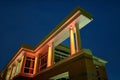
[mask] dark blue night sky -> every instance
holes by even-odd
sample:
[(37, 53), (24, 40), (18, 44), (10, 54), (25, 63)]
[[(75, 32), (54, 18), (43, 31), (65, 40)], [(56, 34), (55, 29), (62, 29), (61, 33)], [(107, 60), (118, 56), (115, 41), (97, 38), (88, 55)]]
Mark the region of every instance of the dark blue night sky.
[(108, 63), (106, 66), (109, 80), (120, 80), (120, 74), (119, 76), (120, 68), (120, 64), (119, 60), (120, 54), (119, 50), (120, 50), (120, 22), (120, 11), (119, 0), (68, 0), (46, 0), (34, 1), (36, 0), (30, 1), (31, 0), (25, 1), (17, 0), (11, 1), (13, 0), (7, 0), (9, 1), (3, 0), (5, 1), (0, 1), (0, 72), (3, 68), (20, 47), (22, 44), (26, 44), (31, 46), (35, 46), (58, 24), (75, 8), (78, 6), (80, 6), (87, 11), (92, 14), (94, 19), (92, 22), (82, 29), (81, 28), (81, 32), (82, 44), (83, 48), (88, 48), (92, 50), (93, 54), (104, 59), (108, 61)]

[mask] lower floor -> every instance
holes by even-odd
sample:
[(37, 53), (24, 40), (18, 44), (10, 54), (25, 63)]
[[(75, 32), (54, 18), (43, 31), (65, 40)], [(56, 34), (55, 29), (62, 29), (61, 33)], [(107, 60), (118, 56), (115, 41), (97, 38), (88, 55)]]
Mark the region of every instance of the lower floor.
[(54, 65), (47, 68), (36, 74), (33, 78), (29, 78), (22, 76), (15, 77), (14, 80), (26, 80), (24, 79), (31, 80), (107, 80), (107, 77), (105, 69), (105, 63), (102, 62), (102, 60), (98, 60), (101, 58), (92, 57), (94, 56), (92, 54), (84, 53), (86, 52), (82, 52), (71, 56), (71, 57), (66, 58), (66, 59), (61, 61), (56, 64), (54, 64)]

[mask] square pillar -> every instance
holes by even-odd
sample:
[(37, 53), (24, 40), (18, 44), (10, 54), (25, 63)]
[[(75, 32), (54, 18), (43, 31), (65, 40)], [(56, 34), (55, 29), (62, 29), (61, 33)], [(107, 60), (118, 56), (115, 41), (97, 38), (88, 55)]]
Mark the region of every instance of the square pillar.
[(80, 31), (79, 30), (79, 26), (76, 22), (75, 27), (75, 31), (76, 43), (76, 52), (79, 52), (80, 51), (82, 47), (81, 42)]

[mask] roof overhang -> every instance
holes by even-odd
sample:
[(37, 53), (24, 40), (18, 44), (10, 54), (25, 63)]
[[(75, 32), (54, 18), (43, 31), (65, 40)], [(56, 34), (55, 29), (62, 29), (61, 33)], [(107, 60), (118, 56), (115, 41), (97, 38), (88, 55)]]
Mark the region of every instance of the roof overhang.
[(59, 24), (57, 26), (52, 32), (48, 34), (48, 36), (43, 39), (36, 47), (35, 51), (42, 49), (40, 50), (42, 50), (41, 53), (42, 51), (47, 49), (49, 44), (53, 42), (54, 42), (54, 46), (56, 46), (62, 42), (69, 37), (69, 27), (74, 25), (76, 23), (79, 27), (80, 30), (82, 28), (93, 20), (92, 16), (87, 12), (79, 7), (77, 8), (72, 12)]

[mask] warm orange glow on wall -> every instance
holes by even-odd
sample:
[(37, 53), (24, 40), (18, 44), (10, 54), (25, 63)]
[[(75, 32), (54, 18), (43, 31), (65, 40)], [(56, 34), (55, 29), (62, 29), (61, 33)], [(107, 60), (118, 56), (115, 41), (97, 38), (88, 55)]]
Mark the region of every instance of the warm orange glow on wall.
[(48, 56), (47, 63), (47, 67), (51, 66), (52, 64), (52, 45), (50, 45), (48, 49)]
[(75, 54), (75, 42), (74, 39), (75, 41), (74, 36), (74, 29), (70, 27), (70, 49), (71, 55)]

